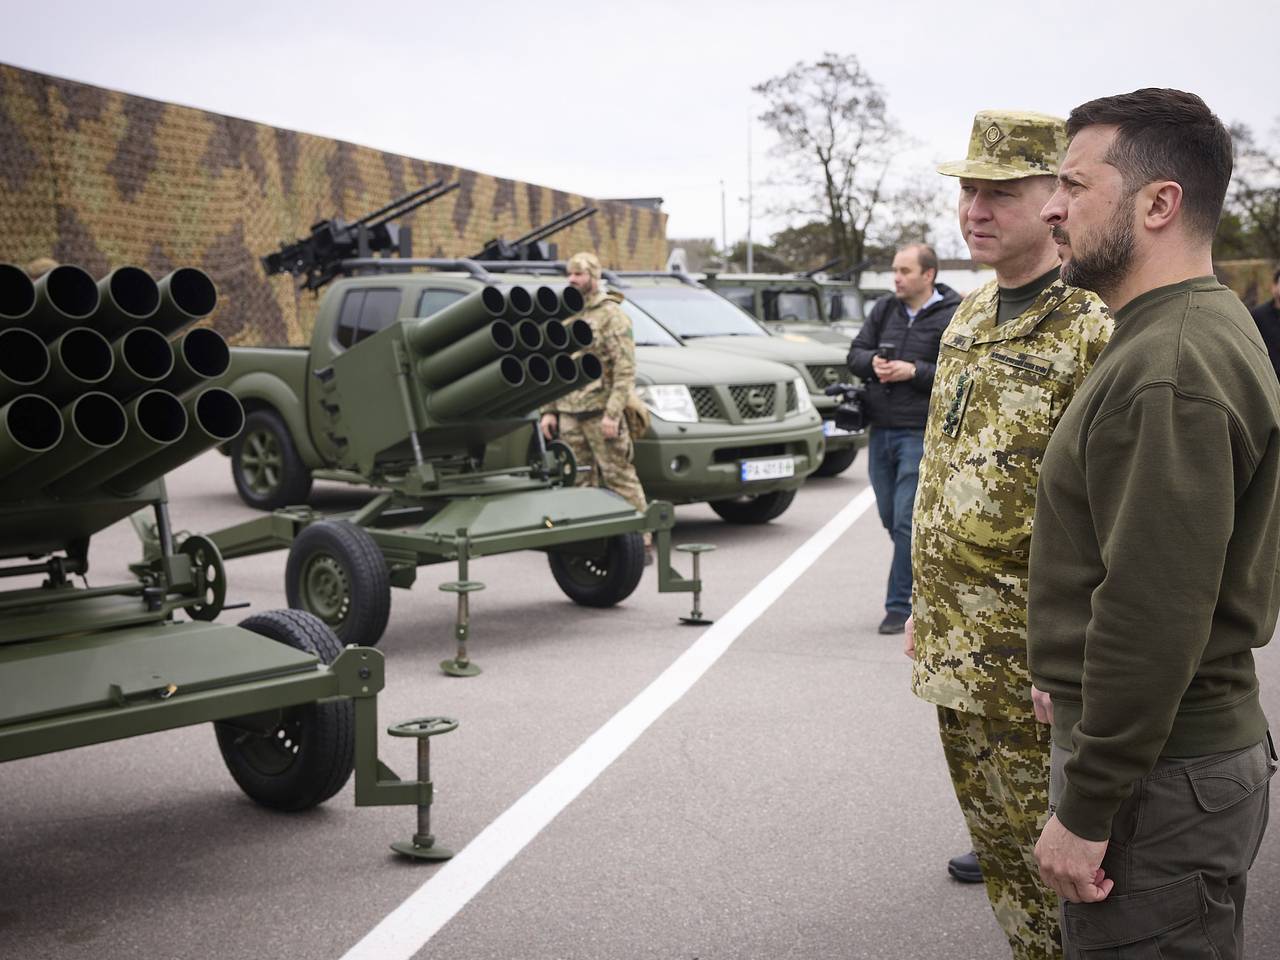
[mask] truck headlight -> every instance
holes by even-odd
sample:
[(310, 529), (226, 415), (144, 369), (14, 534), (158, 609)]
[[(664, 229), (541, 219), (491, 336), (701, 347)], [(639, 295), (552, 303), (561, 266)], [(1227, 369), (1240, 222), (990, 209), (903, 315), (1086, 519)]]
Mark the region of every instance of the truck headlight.
[(693, 423), (698, 421), (697, 411), (691, 394), (687, 386), (682, 384), (657, 384), (655, 385), (637, 385), (636, 392), (654, 416), (669, 422)]
[(797, 413), (803, 413), (813, 409), (813, 404), (807, 386), (802, 378), (798, 377), (792, 381), (797, 398)]

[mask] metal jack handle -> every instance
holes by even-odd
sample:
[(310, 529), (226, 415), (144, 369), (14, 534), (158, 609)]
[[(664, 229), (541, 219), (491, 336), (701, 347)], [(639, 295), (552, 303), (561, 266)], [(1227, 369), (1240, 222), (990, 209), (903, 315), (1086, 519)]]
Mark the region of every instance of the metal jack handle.
[(675, 546), (676, 551), (688, 553), (692, 555), (692, 578), (697, 587), (692, 593), (692, 609), (689, 616), (679, 618), (681, 623), (687, 625), (709, 625), (715, 621), (703, 618), (703, 612), (700, 608), (701, 585), (700, 566), (700, 555), (715, 550), (715, 545), (702, 543), (682, 544)]
[(457, 651), (454, 659), (441, 661), (440, 666), (445, 675), (460, 677), (473, 676), (480, 674), (481, 669), (469, 660), (466, 647), (469, 631), (469, 593), (484, 589), (484, 583), (468, 580), (469, 542), (465, 528), (460, 528), (457, 532), (458, 556), (458, 580), (440, 585), (439, 590), (457, 593), (457, 609), (455, 631)]
[(430, 778), (430, 738), (456, 729), (458, 721), (444, 717), (424, 717), (389, 726), (387, 733), (392, 736), (417, 738), (417, 777), (420, 793), (420, 801), (417, 805), (417, 829), (411, 841), (398, 841), (391, 844), (391, 848), (398, 853), (415, 859), (437, 861), (451, 858), (454, 854), (450, 850), (435, 846), (435, 839), (430, 831), (430, 807), (433, 800), (433, 788)]

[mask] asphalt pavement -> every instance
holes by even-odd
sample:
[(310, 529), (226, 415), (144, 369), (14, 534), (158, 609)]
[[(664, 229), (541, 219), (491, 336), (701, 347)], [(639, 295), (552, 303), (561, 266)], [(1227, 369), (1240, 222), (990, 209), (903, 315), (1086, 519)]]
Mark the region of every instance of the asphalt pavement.
[[(877, 635), (890, 544), (872, 507), (735, 636), (715, 661), (523, 844), (479, 874), (486, 880), (419, 949), (410, 935), (382, 956), (477, 960), (827, 958), (998, 958), (1009, 954), (980, 888), (950, 881), (944, 862), (969, 846), (938, 744), (934, 708), (912, 697), (900, 638)], [(355, 808), (350, 785), (320, 809), (290, 816), (262, 809), (244, 797), (227, 774), (210, 729), (191, 728), (5, 764), (0, 775), (0, 958), (228, 958), (342, 958), (373, 931), (392, 932), (405, 899), (458, 894), (431, 879), (447, 867), (405, 862), (387, 848), (414, 832), (412, 807)], [(429, 714), (458, 717), (459, 729), (432, 742), (433, 829), (441, 844), (463, 852), (566, 761), (704, 637), (708, 629), (680, 626), (689, 595), (657, 593), (652, 567), (633, 596), (613, 610), (579, 608), (560, 593), (541, 554), (482, 558), (470, 570), (487, 588), (473, 597), (471, 656), (485, 671), (477, 678), (446, 678), (436, 664), (452, 654), (453, 597), (436, 589), (456, 573), (447, 565), (423, 568), (412, 591), (394, 590), (390, 625), (380, 645), (388, 660), (388, 685), (378, 702), (382, 724)], [(679, 507), (675, 540), (716, 543), (704, 566), (707, 615), (722, 618), (866, 488), (862, 459), (845, 476), (807, 482), (789, 511), (766, 527), (731, 527), (704, 506)], [(180, 468), (168, 481), (175, 528), (208, 531), (254, 515), (235, 496), (226, 459), (212, 452)], [(1249, 879), (1248, 956), (1280, 957), (1280, 829), (1270, 831)], [(229, 600), (253, 605), (221, 619), (284, 606), (284, 552), (229, 562)], [(94, 539), (90, 584), (116, 582), (140, 550), (123, 523)], [(1280, 645), (1257, 657), (1268, 714), (1280, 718)], [(406, 776), (414, 771), (413, 742), (381, 736), (381, 758)], [(347, 487), (321, 485), (312, 503), (332, 510), (360, 502)]]

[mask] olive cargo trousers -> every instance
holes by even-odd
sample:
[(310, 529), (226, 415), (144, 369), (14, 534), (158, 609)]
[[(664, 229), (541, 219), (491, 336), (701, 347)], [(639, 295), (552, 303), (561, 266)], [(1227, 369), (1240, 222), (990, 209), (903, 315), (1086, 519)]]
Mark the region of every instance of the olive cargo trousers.
[[(1278, 766), (1269, 738), (1244, 750), (1193, 758), (1160, 758), (1151, 773), (1138, 781), (1113, 820), (1112, 835), (1101, 867), (1116, 884), (1106, 900), (1090, 904), (1062, 903), (1062, 928), (1065, 956), (1074, 959), (1207, 958), (1238, 960), (1243, 956), (1243, 920), (1247, 875), (1261, 844), (1268, 818), (1269, 780)], [(1064, 783), (1064, 766), (1071, 752), (1055, 744), (1051, 751), (1051, 798), (1055, 803)]]

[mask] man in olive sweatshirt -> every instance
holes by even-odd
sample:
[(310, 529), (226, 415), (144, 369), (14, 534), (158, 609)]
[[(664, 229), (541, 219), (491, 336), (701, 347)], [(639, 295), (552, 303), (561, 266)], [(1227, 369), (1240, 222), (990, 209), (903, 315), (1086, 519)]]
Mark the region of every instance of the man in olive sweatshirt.
[(1054, 195), (1041, 213), (1059, 243), (1063, 281), (1095, 291), (1115, 314), (1114, 335), (1052, 435), (1041, 468), (1030, 557), (1029, 654), (1033, 684), (1052, 698), (1051, 816), (1035, 849), (1042, 877), (1064, 899), (1062, 931), (1068, 957), (1093, 948), (1156, 956), (1240, 956), (1246, 879), (1266, 826), (1268, 784), (1277, 764), (1259, 702), (1252, 650), (1270, 641), (1280, 605), (1280, 389), (1254, 322), (1239, 300), (1212, 276), (1211, 245), (1233, 166), (1230, 135), (1199, 97), (1181, 91), (1147, 89), (1085, 103), (1067, 121), (1071, 140)]

